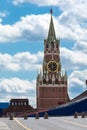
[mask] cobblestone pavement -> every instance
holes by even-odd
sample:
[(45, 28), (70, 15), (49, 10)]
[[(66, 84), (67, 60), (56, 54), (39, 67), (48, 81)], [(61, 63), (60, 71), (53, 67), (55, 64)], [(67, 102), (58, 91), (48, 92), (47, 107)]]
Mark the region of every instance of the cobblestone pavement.
[(1, 121), (0, 122), (0, 130), (10, 130), (10, 129), (5, 122)]
[(9, 118), (0, 118), (0, 130), (27, 130), (25, 129), (21, 126), (14, 120), (9, 120)]
[(74, 118), (73, 116), (70, 116), (66, 117), (50, 117), (47, 119), (41, 118), (37, 119), (33, 118), (28, 118), (28, 120), (27, 120), (21, 119), (23, 118), (18, 119), (21, 123), (30, 128), (30, 130), (87, 130), (87, 118), (83, 118), (79, 117), (80, 118)]
[(0, 130), (87, 130), (87, 118), (83, 118), (79, 117), (80, 118), (75, 118), (72, 116), (68, 117), (50, 117), (47, 119), (41, 118), (37, 119), (33, 118), (29, 118), (26, 120), (25, 120), (22, 118), (16, 118), (13, 120), (9, 120), (9, 118), (0, 118)]

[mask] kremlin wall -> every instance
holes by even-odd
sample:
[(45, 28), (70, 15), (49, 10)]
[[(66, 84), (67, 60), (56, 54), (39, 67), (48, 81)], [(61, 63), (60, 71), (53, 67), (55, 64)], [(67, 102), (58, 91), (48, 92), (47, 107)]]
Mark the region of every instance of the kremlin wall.
[[(73, 99), (69, 102), (63, 105), (51, 108), (52, 109), (48, 109), (41, 111), (39, 111), (35, 109), (32, 111), (31, 112), (31, 108), (30, 110), (28, 106), (26, 109), (28, 110), (24, 112), (22, 111), (21, 115), (20, 112), (18, 116), (22, 116), (20, 115), (24, 116), (24, 113), (27, 113), (27, 116), (31, 117), (35, 117), (36, 112), (40, 113), (39, 114), (39, 116), (44, 116), (45, 112), (47, 112), (49, 116), (67, 116), (74, 115), (75, 112), (81, 113), (83, 112), (87, 113), (87, 91), (84, 92), (76, 97), (76, 98)], [(9, 106), (10, 107), (9, 103), (0, 103), (0, 116), (4, 116), (2, 115), (7, 116), (5, 115), (4, 114), (4, 110), (8, 110)], [(17, 109), (20, 109), (20, 105), (19, 108)]]

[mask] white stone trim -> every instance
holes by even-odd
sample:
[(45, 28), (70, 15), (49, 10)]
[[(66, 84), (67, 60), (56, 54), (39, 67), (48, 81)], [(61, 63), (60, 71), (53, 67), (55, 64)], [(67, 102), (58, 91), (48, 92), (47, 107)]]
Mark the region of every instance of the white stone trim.
[(43, 54), (45, 55), (43, 56), (48, 55), (52, 55), (53, 54), (58, 56), (58, 52), (49, 52), (51, 53), (47, 52)]
[(51, 100), (56, 99), (66, 99), (68, 98), (64, 98), (58, 97), (60, 98), (39, 98), (39, 100), (46, 99), (51, 99), (49, 100), (53, 99)]
[(49, 85), (42, 84), (44, 85), (39, 85), (39, 87), (67, 87), (67, 85), (59, 85), (47, 84)]

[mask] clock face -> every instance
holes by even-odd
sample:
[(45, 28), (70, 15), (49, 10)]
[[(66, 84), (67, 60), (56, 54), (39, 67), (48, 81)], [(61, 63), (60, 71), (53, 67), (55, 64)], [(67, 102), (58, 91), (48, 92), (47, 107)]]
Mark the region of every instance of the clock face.
[(56, 61), (50, 61), (49, 63), (48, 61), (47, 68), (49, 72), (56, 72), (58, 69), (58, 65)]

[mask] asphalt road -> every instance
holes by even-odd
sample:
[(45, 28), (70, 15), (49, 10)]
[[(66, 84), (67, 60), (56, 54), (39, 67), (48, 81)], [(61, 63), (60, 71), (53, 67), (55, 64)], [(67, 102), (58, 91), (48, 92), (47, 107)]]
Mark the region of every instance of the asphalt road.
[(7, 118), (0, 118), (0, 122), (2, 122), (3, 124), (3, 126), (4, 124), (6, 128), (5, 129), (1, 129), (1, 123), (0, 124), (0, 130), (87, 130), (87, 118), (83, 118), (79, 117), (80, 118), (68, 117), (50, 117), (47, 119), (41, 118), (37, 119), (33, 118), (29, 118), (26, 120), (25, 120), (22, 118), (15, 118), (14, 120), (10, 120)]

